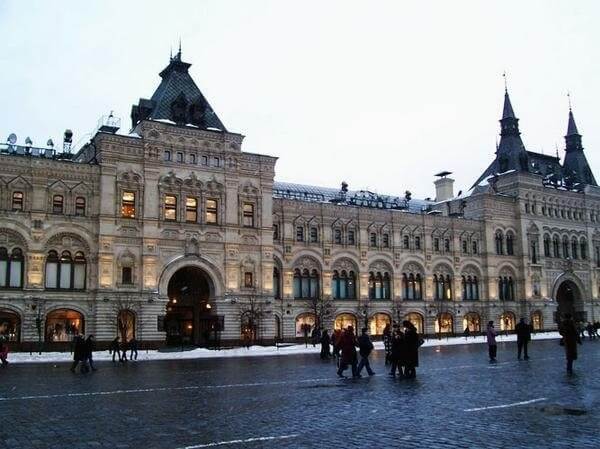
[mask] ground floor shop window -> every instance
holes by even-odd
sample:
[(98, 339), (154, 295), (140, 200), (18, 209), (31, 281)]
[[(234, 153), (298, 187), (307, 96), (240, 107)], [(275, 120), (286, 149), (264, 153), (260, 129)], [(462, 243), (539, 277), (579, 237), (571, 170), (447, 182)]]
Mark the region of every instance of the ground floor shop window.
[(418, 333), (422, 334), (424, 329), (423, 320), (423, 318), (421, 314), (414, 312), (413, 312), (406, 314), (403, 318), (403, 320), (405, 320), (409, 321), (414, 325), (417, 330)]
[(436, 317), (435, 326), (435, 333), (453, 333), (453, 316), (449, 313), (441, 313)]
[(309, 336), (311, 333), (316, 323), (314, 314), (310, 313), (305, 313), (300, 315), (296, 319), (296, 336), (298, 337)]
[(343, 313), (336, 317), (334, 327), (336, 330), (341, 329), (347, 329), (348, 326), (352, 326), (356, 332), (357, 324), (357, 320), (355, 315), (347, 313)]
[(130, 341), (131, 339), (135, 338), (135, 314), (130, 310), (122, 310), (118, 312), (117, 321), (117, 335), (121, 340), (126, 339), (126, 341)]
[(20, 342), (20, 317), (15, 313), (11, 311), (5, 310), (0, 310), (0, 326), (4, 325), (2, 331), (2, 335), (10, 342)]
[(391, 319), (389, 315), (385, 313), (375, 313), (369, 320), (369, 329), (371, 335), (382, 335), (386, 326), (391, 324)]
[(500, 327), (501, 331), (514, 331), (515, 327), (515, 317), (514, 313), (510, 312), (505, 312), (501, 315), (500, 320)]
[(84, 319), (82, 314), (76, 311), (68, 309), (59, 309), (51, 312), (46, 316), (46, 325), (45, 330), (46, 340), (50, 342), (68, 342), (72, 340), (75, 335), (84, 335)]
[(465, 332), (468, 328), (469, 333), (477, 333), (481, 332), (481, 322), (480, 317), (477, 313), (471, 312), (464, 315), (463, 321), (463, 329)]
[(534, 331), (541, 331), (543, 328), (543, 316), (541, 312), (540, 311), (536, 311), (532, 313), (531, 320), (531, 324), (533, 328)]

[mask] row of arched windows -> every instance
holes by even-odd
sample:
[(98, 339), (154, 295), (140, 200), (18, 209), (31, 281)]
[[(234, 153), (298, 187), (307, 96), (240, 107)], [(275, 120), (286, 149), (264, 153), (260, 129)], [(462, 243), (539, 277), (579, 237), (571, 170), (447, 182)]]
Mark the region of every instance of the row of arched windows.
[(294, 298), (317, 298), (320, 296), (319, 279), (319, 274), (316, 269), (310, 271), (307, 269), (301, 270), (297, 268), (294, 272), (293, 289)]
[(478, 280), (476, 276), (472, 276), (462, 276), (462, 300), (479, 300), (479, 287)]
[(442, 275), (434, 274), (433, 278), (434, 288), (434, 300), (452, 300), (452, 283), (450, 275)]
[(336, 269), (333, 273), (332, 282), (332, 297), (335, 299), (356, 299), (356, 277), (354, 271), (350, 271), (347, 273), (344, 269), (339, 273)]
[(495, 237), (495, 247), (497, 255), (503, 255), (505, 254), (510, 256), (514, 255), (514, 242), (515, 240), (513, 232), (507, 232), (506, 239), (502, 231), (497, 231)]
[(73, 257), (69, 251), (64, 251), (59, 255), (57, 251), (51, 250), (48, 254), (46, 261), (45, 272), (45, 287), (48, 289), (64, 289), (81, 290), (85, 289), (86, 281), (86, 258), (82, 252), (76, 252)]
[(390, 277), (389, 273), (385, 272), (383, 274), (380, 272), (369, 272), (369, 299), (390, 299)]
[(588, 256), (588, 251), (587, 242), (585, 238), (578, 240), (575, 236), (571, 240), (566, 236), (564, 236), (561, 241), (559, 237), (555, 235), (551, 238), (547, 233), (544, 237), (544, 255), (545, 257), (581, 259), (586, 260)]
[(422, 300), (422, 278), (420, 274), (407, 273), (403, 273), (402, 277), (404, 294), (404, 298), (411, 300)]
[(500, 300), (513, 301), (515, 298), (514, 284), (513, 280), (511, 276), (500, 276), (498, 279), (498, 296)]
[(24, 266), (23, 261), (23, 251), (19, 248), (13, 248), (10, 252), (4, 247), (0, 247), (0, 288), (22, 288), (23, 284), (23, 270)]
[[(56, 194), (52, 198), (52, 214), (64, 214), (65, 210), (65, 203), (64, 196)], [(86, 210), (86, 198), (81, 196), (75, 197), (74, 208), (74, 212), (75, 216), (85, 216)]]

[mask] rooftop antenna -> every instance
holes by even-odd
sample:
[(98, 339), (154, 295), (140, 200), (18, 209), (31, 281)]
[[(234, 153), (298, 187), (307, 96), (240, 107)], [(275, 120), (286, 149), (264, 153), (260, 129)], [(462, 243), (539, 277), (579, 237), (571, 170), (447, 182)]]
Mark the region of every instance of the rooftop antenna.
[(505, 92), (506, 94), (508, 90), (507, 87), (507, 75), (505, 70), (502, 75), (504, 79)]
[(568, 99), (569, 111), (573, 110), (572, 109), (572, 107), (570, 91), (568, 91), (567, 94)]

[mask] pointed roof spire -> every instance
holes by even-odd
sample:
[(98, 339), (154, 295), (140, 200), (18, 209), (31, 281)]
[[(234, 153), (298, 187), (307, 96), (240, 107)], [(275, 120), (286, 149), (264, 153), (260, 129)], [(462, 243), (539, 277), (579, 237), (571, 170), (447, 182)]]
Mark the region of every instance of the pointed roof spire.
[(575, 135), (579, 135), (579, 134), (574, 118), (572, 110), (571, 99), (570, 92), (566, 95), (568, 96), (569, 108), (569, 114), (568, 125), (567, 136)]

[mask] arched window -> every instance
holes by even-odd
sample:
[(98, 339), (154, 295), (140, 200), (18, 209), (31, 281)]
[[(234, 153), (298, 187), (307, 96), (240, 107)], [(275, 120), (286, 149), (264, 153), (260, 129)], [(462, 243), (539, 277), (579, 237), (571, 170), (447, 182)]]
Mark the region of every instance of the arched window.
[(276, 299), (280, 299), (281, 297), (281, 281), (279, 269), (276, 267), (274, 267), (273, 272), (273, 290), (274, 298)]
[(319, 275), (316, 269), (309, 271), (307, 268), (301, 271), (297, 268), (294, 272), (294, 295), (296, 299), (309, 298), (318, 298), (320, 293), (319, 284)]
[(351, 325), (356, 333), (357, 325), (357, 319), (355, 315), (348, 313), (343, 313), (336, 316), (334, 324), (334, 329), (347, 329)]
[(443, 274), (434, 274), (433, 279), (434, 283), (435, 299), (438, 300), (452, 300), (452, 290), (451, 279), (449, 275), (444, 276)]
[(0, 309), (0, 323), (4, 323), (6, 326), (3, 334), (0, 334), (5, 337), (7, 341), (12, 342), (20, 342), (21, 326), (21, 321), (20, 316), (16, 313), (10, 310), (4, 309)]
[(498, 255), (502, 255), (503, 253), (503, 235), (501, 231), (497, 231), (495, 237), (496, 254)]
[(553, 239), (552, 243), (553, 245), (553, 256), (554, 258), (558, 258), (560, 257), (559, 246), (559, 240), (558, 236), (554, 236)]
[(83, 315), (75, 310), (67, 309), (59, 309), (51, 312), (46, 316), (46, 322), (45, 331), (46, 341), (53, 342), (70, 342), (75, 335), (84, 335), (84, 322)]
[(86, 202), (86, 201), (85, 197), (76, 197), (75, 204), (75, 215), (78, 216), (85, 216)]
[(389, 273), (385, 272), (383, 274), (380, 272), (370, 272), (369, 277), (369, 299), (390, 299), (390, 277)]
[(409, 249), (409, 237), (410, 236), (406, 235), (404, 236), (403, 237), (403, 248), (405, 249)]
[(543, 316), (541, 312), (539, 311), (534, 311), (531, 316), (531, 324), (533, 328), (534, 331), (539, 331), (543, 330)]
[(414, 244), (415, 250), (420, 250), (421, 248), (421, 240), (419, 236), (415, 236), (414, 239)]
[(477, 253), (478, 255), (478, 242), (476, 241), (472, 241), (472, 254), (476, 255)]
[(422, 278), (420, 274), (408, 273), (403, 273), (402, 278), (404, 294), (404, 300), (422, 300)]
[(500, 327), (501, 331), (514, 331), (515, 329), (515, 316), (513, 312), (507, 311), (502, 314), (500, 318)]
[(580, 249), (581, 259), (586, 260), (587, 258), (587, 243), (585, 239), (583, 237), (580, 241)]
[(506, 236), (506, 251), (507, 255), (514, 255), (514, 236), (513, 234), (509, 232)]
[(546, 235), (545, 233), (543, 242), (544, 246), (544, 256), (547, 257), (551, 257), (550, 246), (550, 237), (547, 233)]
[(117, 336), (123, 341), (129, 341), (135, 337), (136, 319), (134, 312), (128, 309), (122, 309), (117, 314), (116, 326)]
[(53, 198), (52, 206), (53, 206), (52, 210), (54, 214), (62, 214), (64, 210), (64, 199), (62, 195), (54, 195)]
[(435, 327), (435, 333), (453, 333), (453, 315), (447, 312), (438, 314), (436, 318)]
[(373, 232), (371, 233), (370, 234), (370, 247), (377, 247), (377, 234)]
[(69, 251), (63, 251), (59, 257), (57, 252), (53, 250), (48, 253), (46, 261), (45, 274), (45, 286), (49, 289), (85, 289), (86, 279), (86, 260), (82, 252), (76, 252), (74, 260)]
[(507, 301), (513, 301), (515, 296), (514, 287), (514, 282), (512, 276), (500, 276), (498, 280), (499, 299)]
[(334, 230), (334, 243), (337, 244), (341, 244), (342, 242), (342, 233), (341, 229), (337, 228), (335, 229)]
[(468, 329), (470, 333), (477, 333), (481, 332), (481, 320), (479, 314), (474, 312), (470, 312), (465, 314), (463, 318), (463, 328), (464, 330)]
[(12, 197), (12, 210), (15, 211), (23, 211), (24, 209), (24, 196), (23, 192), (15, 191), (17, 192), (13, 192)]
[(467, 275), (463, 275), (461, 280), (462, 282), (462, 300), (479, 300), (479, 293), (478, 280), (476, 276)]
[(376, 313), (369, 319), (369, 323), (370, 335), (374, 336), (377, 335), (382, 335), (386, 326), (391, 326), (391, 320), (390, 316), (386, 313)]
[(575, 237), (572, 239), (571, 246), (571, 254), (573, 259), (577, 259), (578, 258), (578, 254), (579, 244), (576, 238)]
[(315, 315), (312, 313), (304, 313), (297, 316), (295, 322), (296, 333), (296, 337), (310, 336), (313, 329), (316, 323)]
[(403, 317), (403, 320), (406, 320), (411, 322), (416, 328), (418, 333), (422, 335), (424, 327), (423, 322), (423, 317), (420, 313), (412, 312), (407, 314)]
[(23, 288), (23, 276), (24, 268), (23, 261), (24, 259), (22, 250), (19, 248), (13, 248), (9, 255), (7, 248), (3, 247), (0, 247), (0, 288)]

